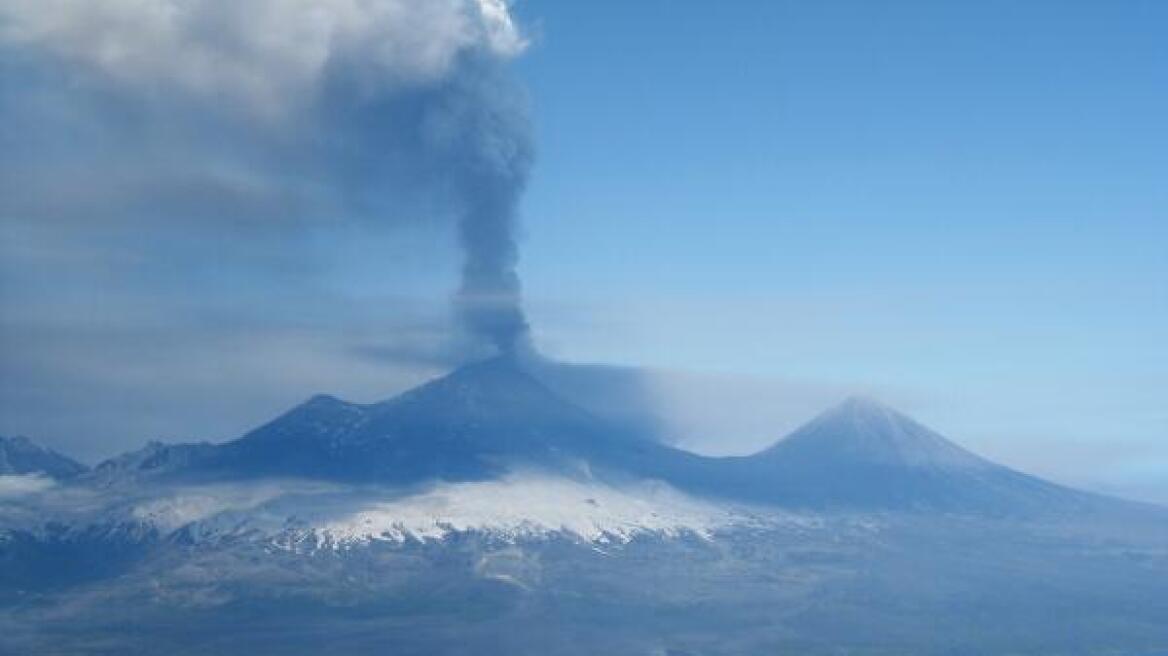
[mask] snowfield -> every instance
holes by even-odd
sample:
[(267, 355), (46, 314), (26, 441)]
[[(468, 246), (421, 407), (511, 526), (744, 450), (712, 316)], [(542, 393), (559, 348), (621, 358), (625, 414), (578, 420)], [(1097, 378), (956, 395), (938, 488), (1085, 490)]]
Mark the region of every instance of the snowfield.
[(16, 475), (0, 475), (0, 500), (12, 499), (45, 491), (55, 486), (56, 482), (49, 477), (39, 474), (18, 474)]
[(639, 534), (652, 533), (671, 537), (687, 533), (707, 538), (719, 528), (762, 523), (762, 516), (740, 509), (717, 505), (683, 494), (663, 483), (645, 482), (622, 488), (567, 479), (537, 476), (513, 476), (497, 481), (442, 484), (420, 494), (396, 500), (375, 501), (350, 514), (313, 525), (333, 543), (341, 545), (372, 540), (441, 539), (451, 533), (472, 531), (518, 539), (559, 533), (591, 542), (626, 542)]
[(769, 510), (709, 502), (683, 493), (663, 483), (645, 480), (624, 487), (527, 472), (491, 481), (447, 483), (407, 491), (373, 488), (351, 488), (295, 483), (185, 489), (134, 507), (131, 515), (169, 532), (185, 527), (192, 536), (265, 535), (284, 548), (344, 548), (376, 541), (441, 540), (452, 534), (472, 532), (507, 541), (558, 535), (594, 543), (626, 542), (644, 533), (672, 537), (688, 534), (708, 539), (716, 531), (731, 527), (757, 527), (808, 521)]

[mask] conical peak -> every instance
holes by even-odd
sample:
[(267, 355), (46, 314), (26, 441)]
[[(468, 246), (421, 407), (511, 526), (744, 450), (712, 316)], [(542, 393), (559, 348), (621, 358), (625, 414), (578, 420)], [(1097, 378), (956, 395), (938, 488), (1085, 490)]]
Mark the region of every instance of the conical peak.
[(407, 392), (385, 403), (383, 407), (400, 406), (404, 404), (430, 407), (434, 412), (445, 414), (472, 409), (476, 412), (488, 412), (494, 415), (513, 414), (517, 419), (526, 415), (533, 419), (550, 413), (580, 412), (578, 408), (565, 401), (526, 372), (518, 360), (512, 356), (502, 355), (462, 366), (446, 375)]
[(837, 406), (843, 408), (855, 411), (886, 411), (891, 409), (872, 397), (863, 395), (853, 395), (848, 397)]
[(316, 394), (305, 401), (302, 405), (304, 407), (325, 407), (337, 405), (346, 405), (348, 403), (334, 396), (326, 394)]
[(450, 373), (448, 377), (463, 376), (513, 376), (518, 375), (525, 376), (517, 356), (513, 354), (502, 354), (493, 357), (468, 363), (459, 367)]
[(252, 442), (270, 440), (302, 439), (306, 438), (321, 439), (331, 439), (359, 423), (368, 411), (367, 406), (350, 403), (331, 395), (317, 394), (289, 410), (275, 419), (245, 434), (240, 440)]
[(859, 419), (875, 419), (890, 420), (900, 415), (894, 410), (870, 397), (857, 395), (849, 397), (823, 414), (831, 416), (844, 416)]
[(988, 462), (956, 445), (937, 433), (893, 409), (867, 397), (854, 396), (826, 411), (768, 450), (777, 457), (794, 457), (818, 461), (866, 463), (875, 465), (938, 468), (968, 468), (989, 466)]
[(300, 420), (316, 418), (324, 418), (336, 416), (345, 416), (363, 411), (363, 406), (345, 401), (334, 396), (323, 394), (318, 394), (311, 397), (302, 403), (294, 407), (281, 417), (285, 419), (296, 419)]
[(439, 391), (461, 390), (486, 393), (537, 387), (541, 387), (537, 381), (524, 371), (516, 359), (508, 355), (501, 355), (484, 360), (473, 362), (462, 366), (439, 378), (406, 393), (406, 396)]

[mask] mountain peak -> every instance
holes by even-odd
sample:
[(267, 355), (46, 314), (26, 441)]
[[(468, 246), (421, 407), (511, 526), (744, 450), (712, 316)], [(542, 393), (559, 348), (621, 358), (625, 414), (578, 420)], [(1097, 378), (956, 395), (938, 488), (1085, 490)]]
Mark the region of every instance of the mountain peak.
[(892, 420), (900, 413), (871, 397), (859, 395), (852, 395), (821, 414), (828, 415), (846, 416), (857, 420), (876, 421), (883, 421)]
[(504, 462), (559, 462), (563, 454), (589, 451), (600, 428), (594, 418), (556, 395), (523, 371), (514, 357), (502, 356), (465, 365), (386, 401), (367, 405), (352, 404), (330, 396), (315, 396), (272, 421), (227, 444), (207, 464), (212, 468), (236, 474), (268, 474), (398, 482), (432, 479), (477, 480), (497, 475), (505, 469)]
[(838, 409), (844, 409), (860, 411), (867, 410), (888, 410), (892, 409), (871, 396), (861, 395), (853, 395), (846, 398), (835, 407)]
[(449, 380), (465, 382), (487, 383), (493, 381), (500, 381), (513, 382), (517, 380), (522, 380), (526, 382), (535, 383), (534, 379), (526, 372), (516, 356), (505, 354), (481, 360), (471, 362), (460, 366), (437, 380)]
[(87, 470), (85, 466), (53, 450), (41, 446), (23, 436), (9, 437), (0, 436), (0, 475), (9, 474), (42, 474), (55, 478), (70, 478)]
[(905, 415), (868, 397), (853, 396), (824, 412), (766, 451), (772, 457), (792, 458), (811, 462), (891, 467), (905, 467), (936, 470), (966, 470), (990, 467), (991, 463), (969, 452)]
[(304, 402), (300, 407), (328, 407), (348, 404), (348, 403), (332, 395), (326, 394), (315, 394)]
[(525, 371), (514, 356), (503, 355), (464, 365), (443, 376), (381, 404), (382, 407), (409, 405), (433, 406), (432, 411), (439, 414), (472, 410), (476, 413), (485, 412), (494, 415), (501, 413), (517, 413), (516, 420), (524, 416), (533, 421), (549, 412), (575, 414), (582, 411), (561, 398)]
[(87, 474), (88, 478), (106, 485), (125, 480), (135, 480), (140, 477), (163, 474), (186, 467), (206, 457), (214, 451), (215, 446), (207, 442), (170, 444), (157, 440), (150, 440), (140, 449), (122, 454), (102, 462)]
[(1083, 496), (1060, 487), (998, 465), (973, 454), (912, 419), (871, 399), (853, 397), (826, 411), (768, 449), (747, 459), (749, 466), (760, 472), (774, 498), (805, 505), (902, 509), (956, 509), (1002, 515), (1083, 507)]
[(367, 407), (347, 402), (331, 395), (317, 394), (268, 423), (246, 434), (242, 439), (252, 441), (326, 441), (348, 432), (364, 419)]

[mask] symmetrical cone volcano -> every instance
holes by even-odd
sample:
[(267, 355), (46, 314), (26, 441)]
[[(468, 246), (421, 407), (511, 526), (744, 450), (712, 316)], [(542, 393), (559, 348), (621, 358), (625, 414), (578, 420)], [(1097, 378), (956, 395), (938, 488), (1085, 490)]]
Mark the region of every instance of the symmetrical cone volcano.
[(746, 459), (753, 476), (765, 478), (767, 494), (777, 500), (802, 506), (831, 506), (892, 509), (974, 509), (995, 514), (1030, 512), (1056, 506), (1061, 508), (1086, 504), (1091, 495), (1081, 494), (1001, 466), (972, 453), (899, 412), (866, 398), (851, 398), (825, 412), (764, 451)]

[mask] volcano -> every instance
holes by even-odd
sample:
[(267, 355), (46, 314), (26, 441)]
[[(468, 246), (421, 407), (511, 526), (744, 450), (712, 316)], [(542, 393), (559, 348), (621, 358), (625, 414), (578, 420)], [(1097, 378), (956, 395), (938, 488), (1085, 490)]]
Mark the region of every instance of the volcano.
[(381, 403), (356, 404), (320, 394), (236, 440), (207, 449), (205, 445), (152, 445), (151, 458), (122, 458), (138, 470), (127, 475), (141, 476), (141, 462), (147, 461), (155, 478), (232, 479), (267, 476), (317, 478), (336, 481), (406, 484), (435, 480), (468, 481), (496, 479), (516, 469), (536, 469), (548, 473), (609, 479), (651, 478), (673, 481), (699, 480), (711, 461), (660, 443), (648, 434), (602, 418), (561, 397), (527, 373), (515, 358), (500, 357), (464, 366), (447, 375)]
[(991, 462), (963, 448), (907, 416), (870, 399), (853, 397), (830, 409), (765, 450), (739, 462), (757, 494), (776, 501), (803, 507), (839, 507), (908, 510), (969, 510), (998, 515), (1041, 512), (1083, 510), (1105, 502), (1102, 498), (1066, 488)]
[(244, 479), (262, 477), (299, 477), (354, 483), (405, 484), (496, 480), (518, 470), (611, 482), (656, 480), (693, 494), (735, 501), (802, 508), (837, 508), (972, 512), (995, 515), (1078, 511), (1106, 503), (1102, 498), (1056, 485), (989, 461), (966, 450), (901, 413), (868, 399), (852, 398), (827, 411), (763, 451), (746, 457), (705, 457), (663, 444), (656, 433), (605, 419), (550, 390), (510, 356), (470, 364), (385, 402), (359, 405), (321, 394), (236, 440), (220, 445), (151, 445), (144, 454), (117, 460), (129, 475), (195, 479)]
[[(380, 654), (388, 643), (404, 654), (768, 653), (913, 653), (1150, 653), (1149, 645), (1168, 645), (1168, 513), (1064, 488), (981, 458), (893, 409), (865, 399), (848, 399), (757, 454), (708, 458), (661, 443), (659, 428), (596, 410), (598, 396), (577, 404), (565, 384), (550, 388), (520, 360), (504, 357), (473, 363), (382, 403), (358, 404), (320, 394), (229, 443), (151, 444), (58, 482), (13, 480), (0, 497), (0, 652), (93, 654), (92, 644), (110, 645), (109, 653), (186, 653), (195, 642), (207, 653)], [(567, 635), (582, 647), (565, 651)]]

